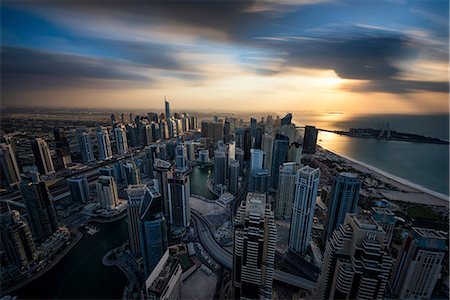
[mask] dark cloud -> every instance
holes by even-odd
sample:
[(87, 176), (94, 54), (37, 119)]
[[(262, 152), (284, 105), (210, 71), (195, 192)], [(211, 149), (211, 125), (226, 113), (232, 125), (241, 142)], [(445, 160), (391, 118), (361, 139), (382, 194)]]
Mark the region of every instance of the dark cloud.
[(413, 80), (386, 79), (388, 80), (374, 80), (360, 86), (352, 86), (350, 91), (359, 92), (377, 92), (396, 93), (396, 94), (413, 92), (414, 91), (429, 91), (445, 93), (449, 93), (449, 86), (448, 82), (425, 81)]

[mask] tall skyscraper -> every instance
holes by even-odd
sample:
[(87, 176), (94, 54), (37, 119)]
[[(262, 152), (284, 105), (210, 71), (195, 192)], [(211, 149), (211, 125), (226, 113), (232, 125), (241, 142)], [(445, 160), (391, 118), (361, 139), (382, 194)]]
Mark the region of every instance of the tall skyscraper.
[(315, 294), (312, 298), (321, 299), (384, 299), (385, 292), (389, 274), (393, 261), (392, 257), (388, 253), (384, 244), (385, 232), (368, 215), (346, 214), (345, 221), (339, 228), (335, 230), (332, 236), (327, 243), (323, 263), (322, 271), (317, 283)]
[(25, 266), (37, 258), (35, 245), (33, 239), (32, 234), (27, 221), (22, 217), (18, 211), (12, 210), (12, 211), (1, 217), (1, 229), (0, 227), (2, 250), (5, 251), (9, 261), (13, 263), (18, 267)]
[(175, 161), (176, 165), (176, 169), (181, 172), (184, 172), (188, 170), (187, 159), (187, 152), (185, 147), (184, 144), (181, 143), (176, 146), (176, 151), (175, 149), (176, 154)]
[(273, 141), (273, 136), (270, 134), (264, 134), (263, 138), (262, 139), (262, 149), (264, 152), (265, 153), (263, 167), (270, 170), (272, 161)]
[(264, 151), (263, 151), (259, 149), (251, 149), (250, 151), (251, 155), (250, 160), (250, 171), (251, 171), (264, 168), (263, 167), (264, 157), (265, 154)]
[(122, 155), (128, 152), (128, 143), (126, 134), (126, 130), (124, 125), (121, 124), (114, 128), (114, 134), (116, 146), (117, 154)]
[(179, 172), (172, 171), (168, 173), (168, 183), (169, 195), (168, 199), (169, 215), (169, 221), (173, 228), (187, 228), (190, 224), (190, 220), (191, 218), (189, 202), (190, 196), (190, 188), (189, 177)]
[(281, 126), (286, 125), (291, 125), (292, 118), (292, 114), (291, 113), (287, 113), (282, 119), (281, 117)]
[(236, 148), (235, 155), (236, 153), (236, 160), (239, 161), (239, 175), (241, 175), (243, 174), (244, 166), (244, 155), (245, 157), (244, 151), (240, 148)]
[(318, 131), (314, 126), (306, 126), (305, 129), (304, 137), (303, 142), (303, 153), (312, 154), (314, 154), (316, 150), (317, 139)]
[(305, 166), (297, 171), (296, 182), (295, 195), (293, 207), (289, 238), (289, 249), (302, 255), (306, 254), (310, 243), (313, 219), (320, 176), (320, 169), (315, 169), (308, 166)]
[(22, 172), (22, 168), (20, 160), (18, 154), (16, 144), (17, 146), (17, 142), (15, 136), (14, 138), (14, 134), (5, 134), (0, 137), (0, 141), (10, 146), (12, 151), (12, 154), (15, 158), (15, 160), (18, 166), (20, 173)]
[(161, 300), (165, 299), (178, 300), (182, 299), (181, 291), (182, 273), (182, 268), (178, 257), (172, 254), (171, 249), (167, 249), (162, 257), (150, 275), (145, 281), (146, 299), (161, 299)]
[(139, 168), (136, 165), (133, 160), (133, 162), (127, 162), (122, 165), (123, 167), (123, 172), (125, 180), (125, 184), (127, 185), (131, 185), (140, 184), (141, 180), (141, 176)]
[(269, 192), (270, 184), (270, 174), (268, 170), (264, 169), (254, 169), (256, 170), (252, 170), (250, 175), (249, 182), (248, 191), (251, 192), (263, 193), (264, 194)]
[(397, 219), (395, 215), (390, 209), (382, 207), (374, 207), (372, 208), (373, 214), (372, 218), (375, 222), (382, 227), (385, 232), (386, 232), (385, 240), (385, 244), (388, 248), (390, 246), (396, 221), (397, 221)]
[(234, 239), (233, 262), (232, 278), (233, 296), (234, 299), (271, 299), (272, 295), (272, 286), (274, 270), (274, 266), (276, 239), (276, 227), (272, 211), (268, 202), (265, 194), (252, 193), (248, 193), (246, 200), (242, 202), (236, 214), (234, 225)]
[(220, 184), (224, 185), (226, 184), (227, 174), (227, 163), (226, 152), (222, 150), (216, 150), (214, 153), (214, 184)]
[(167, 220), (170, 218), (169, 200), (168, 177), (168, 173), (171, 167), (171, 163), (160, 159), (156, 157), (154, 164), (156, 178), (158, 181), (158, 189), (160, 194), (161, 194), (163, 206), (163, 212)]
[(58, 229), (58, 223), (56, 211), (53, 201), (45, 182), (35, 182), (31, 179), (23, 176), (20, 185), (21, 193), (27, 210), (29, 222), (31, 226), (34, 238), (39, 242), (45, 241), (49, 237)]
[(38, 169), (41, 174), (48, 174), (54, 172), (54, 167), (50, 152), (50, 151), (47, 144), (44, 139), (40, 138), (34, 138), (36, 139), (32, 140), (31, 145), (35, 160), (35, 164), (37, 165)]
[(99, 158), (100, 160), (104, 160), (109, 159), (112, 157), (112, 153), (110, 140), (108, 131), (106, 127), (99, 127), (96, 132), (98, 144)]
[(335, 178), (332, 189), (327, 214), (327, 223), (324, 238), (325, 241), (332, 235), (333, 231), (339, 227), (344, 221), (346, 213), (355, 213), (357, 208), (359, 198), (360, 182), (356, 174), (346, 172), (342, 172)]
[(67, 167), (72, 161), (70, 151), (69, 143), (68, 143), (66, 134), (63, 128), (55, 128), (53, 132), (54, 135), (57, 160), (57, 164), (59, 169), (63, 169)]
[(289, 145), (289, 141), (288, 137), (278, 134), (277, 134), (273, 142), (272, 160), (271, 173), (271, 187), (276, 190), (278, 187), (279, 168), (287, 159), (287, 154)]
[(10, 187), (18, 184), (20, 177), (20, 171), (19, 166), (13, 151), (12, 146), (5, 143), (0, 143), (0, 177), (2, 187)]
[(100, 176), (96, 185), (97, 187), (97, 191), (99, 203), (101, 208), (103, 208), (107, 210), (111, 210), (119, 204), (118, 192), (116, 183), (114, 177), (108, 176)]
[(81, 203), (85, 203), (88, 202), (90, 196), (87, 178), (84, 176), (78, 176), (76, 177), (68, 178), (67, 181), (71, 195), (73, 201)]
[(277, 219), (287, 218), (291, 218), (292, 212), (292, 207), (294, 199), (295, 186), (296, 172), (296, 162), (287, 162), (280, 165), (279, 177), (279, 181), (276, 199), (276, 209), (275, 214)]
[(144, 147), (145, 155), (147, 174), (150, 179), (154, 179), (154, 170), (155, 172), (154, 163), (156, 158), (158, 157), (159, 149), (157, 144), (152, 144), (148, 146)]
[(166, 120), (169, 120), (171, 117), (170, 108), (170, 104), (169, 102), (165, 100), (165, 114)]
[(239, 169), (239, 161), (235, 160), (231, 160), (229, 163), (229, 185), (228, 189), (231, 194), (236, 195), (237, 195), (238, 189)]
[(87, 130), (79, 130), (78, 133), (78, 140), (80, 151), (82, 158), (83, 162), (91, 162), (95, 160), (91, 141), (90, 134), (85, 131)]
[(391, 275), (390, 283), (394, 295), (400, 299), (430, 299), (437, 281), (441, 275), (445, 254), (448, 250), (446, 245), (447, 235), (443, 232), (432, 229), (413, 227), (412, 232), (405, 239), (397, 257), (395, 266)]
[(141, 252), (144, 262), (144, 270), (145, 276), (148, 276), (153, 270), (165, 252), (168, 246), (167, 226), (165, 217), (162, 211), (161, 195), (160, 195), (153, 185), (147, 188), (147, 195), (144, 199), (139, 213), (140, 235)]

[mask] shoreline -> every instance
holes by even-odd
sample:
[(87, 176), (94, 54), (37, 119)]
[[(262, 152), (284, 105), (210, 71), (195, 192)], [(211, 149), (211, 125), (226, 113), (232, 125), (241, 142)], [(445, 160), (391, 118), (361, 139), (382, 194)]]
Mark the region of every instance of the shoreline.
[[(409, 181), (405, 179), (382, 170), (376, 167), (339, 153), (318, 143), (318, 144), (324, 151), (336, 156), (353, 164), (364, 168), (376, 175), (383, 177), (389, 180), (393, 181), (399, 185), (407, 187), (413, 190), (409, 192), (422, 193), (432, 197), (438, 199), (442, 202), (439, 206), (449, 207), (450, 200), (449, 196), (443, 194), (429, 189), (418, 184)], [(435, 205), (437, 204), (427, 204), (429, 205)], [(427, 203), (422, 203), (426, 205)]]

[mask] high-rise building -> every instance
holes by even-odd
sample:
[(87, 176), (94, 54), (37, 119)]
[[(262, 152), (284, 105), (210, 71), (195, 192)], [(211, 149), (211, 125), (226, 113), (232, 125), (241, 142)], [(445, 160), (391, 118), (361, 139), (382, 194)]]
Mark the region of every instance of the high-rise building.
[(122, 165), (123, 167), (123, 172), (125, 180), (125, 184), (128, 185), (132, 185), (139, 184), (141, 180), (141, 176), (139, 168), (136, 165), (133, 160), (133, 162), (127, 162)]
[(199, 161), (201, 163), (208, 163), (210, 161), (209, 156), (209, 151), (206, 149), (201, 149), (203, 150), (199, 150), (198, 162)]
[(333, 233), (332, 237), (327, 242), (322, 269), (313, 298), (320, 299), (384, 299), (385, 292), (389, 274), (393, 261), (392, 257), (388, 253), (384, 244), (385, 232), (368, 215), (347, 214), (345, 218), (345, 222), (337, 229)]
[(20, 177), (20, 171), (19, 166), (13, 151), (12, 146), (5, 143), (0, 143), (0, 177), (2, 187), (10, 187), (18, 184)]
[(317, 139), (318, 131), (314, 126), (305, 126), (305, 130), (303, 142), (303, 153), (312, 154), (314, 154), (316, 150)]
[(74, 177), (67, 179), (67, 181), (73, 202), (74, 201), (82, 203), (85, 203), (89, 201), (89, 190), (87, 178), (84, 176), (77, 176), (79, 177)]
[(110, 140), (108, 131), (106, 127), (99, 127), (96, 132), (98, 144), (99, 159), (102, 160), (110, 159), (112, 157), (112, 153)]
[(122, 155), (128, 152), (128, 143), (127, 139), (125, 126), (121, 124), (114, 128), (114, 133), (116, 146), (117, 154)]
[(214, 153), (214, 184), (219, 184), (226, 185), (227, 173), (227, 163), (226, 152), (222, 150), (216, 150)]
[(15, 158), (15, 160), (18, 166), (20, 173), (22, 172), (22, 168), (19, 156), (18, 157), (17, 146), (16, 148), (17, 143), (16, 139), (14, 136), (14, 134), (5, 134), (0, 137), (1, 144), (2, 143), (4, 143), (10, 146), (12, 151), (12, 154)]
[(251, 171), (264, 168), (263, 167), (264, 157), (265, 154), (264, 151), (263, 151), (259, 149), (251, 149), (250, 151), (251, 155), (250, 160), (250, 171)]
[(235, 154), (237, 162), (238, 160), (239, 162), (239, 175), (241, 175), (243, 174), (244, 164), (244, 151), (240, 148), (236, 148)]
[(165, 100), (165, 114), (166, 120), (169, 120), (171, 117), (170, 108), (170, 104), (169, 102)]
[(249, 182), (248, 191), (250, 192), (254, 192), (261, 193), (265, 194), (269, 192), (270, 184), (270, 174), (268, 170), (264, 169), (254, 169), (256, 170), (252, 170), (250, 175)]
[(57, 159), (57, 164), (59, 169), (63, 169), (68, 167), (67, 166), (72, 162), (70, 151), (69, 143), (68, 143), (66, 134), (63, 128), (55, 128), (53, 132), (55, 141), (55, 147)]
[(229, 163), (229, 185), (228, 189), (231, 194), (236, 195), (237, 195), (238, 189), (239, 169), (239, 161), (235, 160), (231, 160)]
[(78, 140), (80, 151), (82, 158), (83, 162), (91, 162), (95, 160), (91, 141), (90, 134), (88, 133), (84, 130), (79, 130), (78, 133)]
[(265, 194), (252, 193), (248, 193), (246, 200), (242, 202), (236, 214), (234, 225), (234, 239), (233, 262), (232, 279), (233, 299), (271, 299), (272, 295), (272, 286), (274, 270), (275, 251), (276, 241), (276, 226), (271, 208)]
[(45, 182), (35, 182), (30, 179), (23, 176), (20, 185), (21, 193), (27, 210), (29, 222), (33, 233), (34, 239), (40, 242), (44, 241), (54, 233), (58, 228), (58, 223), (56, 211), (53, 201)]
[(186, 141), (185, 144), (186, 152), (187, 156), (187, 160), (191, 162), (195, 161), (195, 142), (193, 141)]
[(385, 244), (388, 248), (390, 246), (396, 221), (397, 221), (397, 219), (395, 215), (390, 209), (382, 207), (374, 207), (372, 208), (373, 214), (372, 218), (375, 222), (382, 227), (385, 232), (386, 232), (385, 240)]
[(163, 212), (167, 220), (170, 216), (169, 204), (168, 175), (168, 173), (171, 167), (171, 163), (160, 159), (156, 157), (154, 164), (156, 178), (158, 181), (158, 190), (161, 195), (162, 199), (163, 207)]
[(166, 300), (170, 299), (177, 300), (183, 299), (181, 297), (182, 268), (178, 257), (171, 253), (172, 249), (168, 248), (152, 272), (145, 282), (146, 296), (146, 300)]
[(446, 243), (448, 234), (432, 229), (413, 227), (412, 232), (405, 239), (397, 257), (395, 266), (391, 275), (390, 283), (394, 295), (400, 299), (430, 299), (437, 281), (441, 275), (445, 254), (448, 251)]
[(276, 209), (275, 214), (277, 219), (287, 218), (291, 218), (292, 212), (292, 207), (294, 199), (295, 186), (296, 172), (296, 162), (287, 162), (280, 165), (279, 177), (279, 181), (276, 199)]
[(36, 253), (36, 248), (33, 239), (32, 234), (27, 221), (22, 217), (18, 211), (14, 210), (1, 217), (1, 229), (0, 227), (2, 250), (5, 251), (9, 261), (13, 263), (18, 267), (25, 266), (37, 258)]
[(202, 121), (201, 125), (201, 129), (202, 137), (209, 138), (214, 142), (216, 142), (220, 140), (223, 140), (223, 126), (222, 122), (218, 122)]
[(154, 164), (155, 160), (158, 156), (159, 150), (159, 148), (157, 144), (153, 144), (149, 145), (144, 148), (145, 153), (146, 165), (147, 174), (150, 179), (154, 178)]
[(297, 166), (300, 167), (302, 166), (302, 161), (301, 161), (303, 157), (302, 147), (299, 143), (295, 142), (294, 142), (289, 146), (288, 155), (288, 161), (291, 161), (297, 163)]
[(282, 119), (281, 117), (281, 126), (286, 125), (291, 125), (292, 118), (292, 114), (291, 113), (287, 113)]
[(271, 187), (276, 190), (278, 187), (279, 168), (287, 159), (287, 155), (289, 144), (289, 138), (283, 135), (277, 134), (273, 142), (272, 158), (271, 173)]
[(108, 176), (100, 176), (96, 185), (97, 191), (100, 207), (109, 210), (115, 208), (119, 203), (118, 192), (116, 183), (114, 177)]
[(176, 158), (175, 156), (176, 169), (181, 172), (184, 172), (188, 170), (187, 159), (187, 152), (185, 146), (184, 148), (184, 144), (181, 143), (176, 146)]
[(302, 255), (306, 254), (310, 244), (313, 220), (320, 175), (320, 169), (315, 169), (308, 166), (305, 166), (297, 171), (296, 182), (295, 195), (292, 213), (292, 217), (289, 236), (289, 249)]
[(165, 252), (168, 246), (167, 226), (165, 217), (162, 211), (161, 194), (155, 189), (154, 185), (147, 188), (146, 197), (145, 196), (139, 213), (140, 235), (141, 252), (144, 262), (144, 270), (145, 276), (148, 276), (153, 270)]
[(31, 145), (35, 160), (35, 164), (37, 165), (38, 169), (41, 174), (48, 174), (54, 172), (54, 167), (49, 148), (45, 140), (41, 138), (34, 138), (36, 139), (32, 140)]
[(191, 219), (189, 202), (190, 196), (190, 189), (189, 176), (183, 174), (183, 173), (171, 171), (168, 174), (168, 183), (169, 195), (168, 199), (169, 215), (169, 221), (173, 229), (178, 228), (187, 228), (190, 224), (190, 219)]
[(264, 134), (263, 138), (262, 139), (262, 149), (264, 152), (265, 153), (263, 166), (265, 169), (269, 169), (271, 168), (272, 158), (273, 142), (273, 138), (271, 134)]
[(334, 180), (328, 207), (327, 218), (327, 223), (324, 238), (325, 241), (332, 235), (333, 231), (339, 227), (344, 221), (346, 213), (356, 213), (359, 198), (360, 182), (356, 173), (341, 172)]

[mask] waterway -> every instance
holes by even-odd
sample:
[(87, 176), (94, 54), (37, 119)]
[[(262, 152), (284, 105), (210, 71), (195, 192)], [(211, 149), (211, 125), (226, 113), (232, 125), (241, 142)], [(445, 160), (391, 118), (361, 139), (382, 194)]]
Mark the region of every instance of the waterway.
[[(107, 224), (96, 224), (101, 230), (93, 236), (85, 233), (83, 237), (77, 245), (55, 266), (41, 277), (16, 291), (10, 294), (18, 297), (18, 299), (120, 299), (127, 283), (127, 279), (119, 269), (115, 267), (107, 267), (102, 264), (102, 259), (105, 253), (112, 249), (121, 245), (128, 237), (126, 218)], [(217, 198), (206, 188), (206, 180), (209, 172), (212, 172), (212, 168), (205, 168), (195, 167), (190, 175), (190, 186), (192, 194), (197, 194), (212, 199)]]

